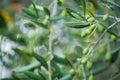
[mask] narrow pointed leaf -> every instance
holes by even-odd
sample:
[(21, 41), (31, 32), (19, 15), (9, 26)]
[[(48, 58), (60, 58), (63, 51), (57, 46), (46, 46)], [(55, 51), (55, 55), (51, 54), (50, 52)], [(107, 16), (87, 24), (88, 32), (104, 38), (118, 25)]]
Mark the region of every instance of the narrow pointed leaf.
[(63, 76), (63, 73), (59, 66), (57, 65), (55, 61), (52, 60), (51, 63), (52, 67), (54, 67), (56, 71), (59, 75), (58, 74), (59, 77)]
[(35, 12), (34, 12), (31, 10), (27, 8), (23, 8), (22, 11), (29, 16), (36, 18), (38, 18), (38, 17)]
[(66, 8), (67, 13), (72, 17), (75, 18), (75, 16), (70, 13), (74, 13), (78, 15), (83, 19), (85, 18), (80, 14), (80, 13), (73, 10), (69, 8)]
[(32, 72), (28, 71), (24, 72), (24, 74), (28, 76), (30, 79), (37, 80), (42, 80), (44, 79), (40, 76)]
[(82, 0), (83, 10), (84, 14), (84, 18), (86, 14), (86, 0)]
[(64, 24), (69, 27), (72, 28), (82, 28), (87, 27), (91, 24), (88, 23), (84, 23), (76, 22), (65, 22)]
[(33, 55), (41, 64), (43, 66), (47, 69), (48, 69), (48, 65), (45, 59), (41, 56), (35, 53), (33, 53)]
[(31, 0), (33, 6), (37, 16), (39, 15), (38, 10), (36, 7), (36, 5), (33, 0)]
[(55, 55), (54, 56), (53, 61), (55, 61), (61, 64), (68, 65), (72, 67), (74, 67), (72, 65), (67, 58), (62, 58)]
[(20, 72), (24, 72), (30, 70), (31, 70), (40, 66), (40, 63), (37, 61), (35, 61), (30, 64), (26, 66), (20, 67), (16, 67), (18, 68), (13, 69), (13, 72), (18, 72), (16, 73)]
[(72, 76), (71, 74), (68, 74), (64, 76), (60, 79), (58, 80), (71, 80)]
[(44, 7), (44, 11), (49, 17), (50, 15), (50, 10), (49, 12), (48, 8)]

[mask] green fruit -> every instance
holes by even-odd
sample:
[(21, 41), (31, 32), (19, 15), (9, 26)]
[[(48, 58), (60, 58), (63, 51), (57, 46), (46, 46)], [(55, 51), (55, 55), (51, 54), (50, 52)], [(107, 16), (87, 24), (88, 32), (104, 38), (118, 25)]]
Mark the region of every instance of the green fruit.
[(92, 68), (92, 62), (88, 61), (87, 62), (86, 67), (88, 70)]
[(81, 37), (86, 37), (87, 35), (88, 34), (84, 31), (82, 32), (81, 33)]
[(65, 17), (66, 15), (66, 10), (63, 10), (61, 14), (62, 17)]
[(105, 56), (106, 60), (110, 60), (112, 56), (111, 55), (109, 51), (108, 54), (107, 52)]
[(60, 0), (61, 3), (64, 3), (64, 0)]
[(91, 29), (88, 29), (85, 31), (88, 36), (92, 31), (91, 30)]
[(68, 72), (71, 74), (75, 74), (75, 70), (73, 69), (72, 69)]
[(90, 75), (88, 78), (88, 80), (93, 80), (93, 75)]
[(103, 21), (106, 21), (108, 19), (109, 15), (110, 14), (105, 14), (103, 17)]
[(85, 57), (81, 59), (81, 63), (84, 64), (87, 62), (87, 57), (86, 59)]
[(92, 24), (90, 27), (91, 31), (92, 31), (96, 28), (96, 24)]
[(88, 47), (86, 48), (84, 48), (82, 53), (84, 54), (84, 55), (88, 53), (89, 49)]
[(88, 22), (94, 22), (95, 20), (95, 18), (90, 18), (86, 20), (88, 20)]
[(99, 32), (103, 32), (104, 29), (103, 26), (99, 25), (98, 24), (97, 28)]
[(112, 35), (109, 37), (111, 37), (111, 41), (112, 39), (113, 41), (117, 39), (116, 36)]

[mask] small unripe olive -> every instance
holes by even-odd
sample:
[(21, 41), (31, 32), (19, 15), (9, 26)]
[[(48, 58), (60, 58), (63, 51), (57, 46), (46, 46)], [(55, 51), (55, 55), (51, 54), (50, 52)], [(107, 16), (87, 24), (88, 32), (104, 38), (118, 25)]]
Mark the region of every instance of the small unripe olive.
[(84, 64), (87, 62), (87, 57), (86, 59), (85, 57), (81, 59), (81, 63)]
[(106, 60), (110, 60), (112, 56), (111, 56), (110, 52), (107, 52), (105, 56)]
[(95, 20), (95, 18), (91, 18), (87, 19), (89, 22), (94, 22)]
[(92, 32), (91, 29), (88, 28), (86, 31), (87, 36), (88, 35)]
[(94, 30), (96, 28), (96, 24), (92, 24), (90, 27), (91, 30)]
[(90, 75), (88, 78), (88, 80), (93, 80), (93, 75)]
[(111, 41), (112, 39), (113, 41), (117, 39), (116, 36), (112, 35), (109, 37), (111, 37)]
[(62, 17), (65, 17), (66, 15), (66, 10), (63, 10), (61, 14)]
[(81, 33), (81, 37), (86, 37), (87, 35), (88, 34), (84, 31), (82, 32)]
[(60, 0), (61, 3), (64, 3), (64, 0)]
[(84, 48), (82, 53), (84, 54), (84, 55), (88, 53), (89, 49), (88, 47), (86, 48)]
[(88, 70), (92, 68), (92, 62), (88, 61), (87, 62), (86, 67)]
[(109, 15), (107, 14), (106, 13), (103, 17), (103, 21), (106, 21), (108, 19)]
[(97, 28), (99, 32), (103, 32), (104, 29), (103, 26), (99, 25), (98, 24)]
[(73, 69), (72, 69), (68, 72), (71, 74), (75, 74), (75, 70)]

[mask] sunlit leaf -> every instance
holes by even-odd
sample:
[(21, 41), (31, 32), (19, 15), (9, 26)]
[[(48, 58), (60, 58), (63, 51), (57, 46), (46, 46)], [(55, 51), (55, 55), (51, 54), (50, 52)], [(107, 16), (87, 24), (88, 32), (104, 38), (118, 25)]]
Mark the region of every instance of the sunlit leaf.
[(23, 72), (31, 70), (40, 66), (40, 63), (37, 61), (35, 61), (30, 64), (22, 67), (18, 67), (12, 70), (15, 72)]
[(69, 8), (66, 8), (67, 13), (72, 17), (75, 18), (74, 15), (70, 14), (73, 13), (74, 13), (78, 15), (83, 19), (85, 18), (80, 14), (80, 13), (73, 10)]
[(76, 22), (65, 22), (64, 24), (69, 27), (72, 28), (82, 28), (87, 27), (91, 24), (88, 23), (84, 23)]
[(71, 74), (68, 74), (59, 79), (60, 80), (69, 80), (73, 77), (72, 76)]

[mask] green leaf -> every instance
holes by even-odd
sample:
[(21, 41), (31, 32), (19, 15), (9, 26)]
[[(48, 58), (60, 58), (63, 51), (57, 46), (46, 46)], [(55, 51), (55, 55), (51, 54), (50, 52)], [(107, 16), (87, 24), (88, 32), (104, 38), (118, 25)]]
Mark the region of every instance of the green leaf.
[(13, 73), (12, 76), (15, 80), (21, 80), (25, 79), (29, 80), (31, 78), (29, 78), (23, 73)]
[(37, 16), (39, 15), (38, 10), (36, 7), (36, 5), (33, 0), (31, 0), (33, 6)]
[(57, 76), (62, 77), (63, 75), (63, 73), (61, 69), (57, 64), (56, 62), (52, 60), (51, 63), (52, 67), (54, 67), (54, 68), (59, 75)]
[(61, 64), (68, 65), (72, 67), (74, 67), (72, 65), (67, 58), (62, 58), (55, 55), (54, 56), (53, 60), (56, 62), (60, 63)]
[(74, 13), (78, 15), (84, 20), (85, 19), (80, 13), (73, 10), (69, 8), (66, 8), (67, 13), (72, 17), (75, 18), (75, 16), (71, 13)]
[(20, 55), (27, 55), (31, 56), (31, 54), (26, 52), (25, 51), (18, 48), (14, 48), (12, 49)]
[(53, 16), (55, 17), (50, 17), (49, 20), (51, 21), (55, 21), (60, 20), (65, 18), (61, 16)]
[(26, 27), (34, 29), (36, 28), (34, 24), (29, 22), (30, 23), (26, 23), (24, 24), (25, 26)]
[(36, 13), (33, 11), (27, 8), (23, 8), (22, 11), (29, 16), (36, 18), (38, 18), (38, 14), (37, 16)]
[(40, 76), (32, 72), (28, 71), (24, 72), (24, 74), (28, 76), (30, 79), (37, 80), (42, 80), (44, 79)]
[(86, 14), (86, 0), (82, 0), (83, 10), (84, 14), (84, 18)]
[(84, 22), (86, 23), (74, 22), (65, 22), (64, 24), (69, 27), (74, 28), (82, 28), (87, 27), (91, 24)]
[(60, 80), (71, 80), (72, 76), (71, 74), (68, 74), (59, 79)]
[(47, 77), (48, 76), (44, 74), (46, 73), (39, 72), (39, 74), (43, 79), (44, 80), (48, 80)]
[(30, 70), (31, 70), (40, 66), (40, 63), (37, 61), (35, 61), (30, 64), (26, 66), (20, 67), (18, 67), (12, 70), (15, 72), (24, 72)]
[(48, 65), (45, 59), (41, 56), (35, 53), (33, 53), (33, 55), (41, 64), (43, 66), (47, 69), (48, 69)]
[(48, 8), (44, 7), (44, 11), (49, 17), (50, 15), (50, 10), (49, 12)]
[(116, 3), (112, 0), (108, 0), (107, 2), (111, 4), (120, 8), (120, 5)]

